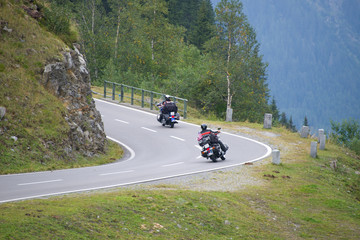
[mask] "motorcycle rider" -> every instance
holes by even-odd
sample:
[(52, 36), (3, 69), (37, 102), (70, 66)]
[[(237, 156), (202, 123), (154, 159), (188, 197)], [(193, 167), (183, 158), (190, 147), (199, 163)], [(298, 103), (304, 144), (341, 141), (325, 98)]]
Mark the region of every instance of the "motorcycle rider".
[(218, 138), (216, 134), (220, 132), (218, 131), (212, 131), (211, 129), (207, 129), (207, 125), (202, 123), (201, 128), (202, 129), (199, 134), (202, 136), (210, 135), (210, 139), (211, 143), (219, 143), (219, 144), (221, 148), (224, 153), (225, 154), (228, 149), (228, 147), (224, 145), (220, 139)]
[(178, 107), (176, 105), (171, 99), (169, 95), (164, 95), (165, 100), (157, 105), (160, 109), (160, 113), (159, 120), (157, 121), (162, 122), (163, 125), (165, 125), (165, 119), (163, 118), (163, 114), (170, 114), (168, 113), (173, 112), (177, 113)]

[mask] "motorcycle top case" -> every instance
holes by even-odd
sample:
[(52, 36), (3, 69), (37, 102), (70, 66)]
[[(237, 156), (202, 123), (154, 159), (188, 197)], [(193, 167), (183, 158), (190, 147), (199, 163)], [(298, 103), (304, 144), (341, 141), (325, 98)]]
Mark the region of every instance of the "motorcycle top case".
[(197, 141), (198, 139), (198, 144), (202, 147), (207, 143), (211, 142), (210, 141), (210, 136), (208, 135), (204, 136), (203, 137), (200, 133), (198, 137)]

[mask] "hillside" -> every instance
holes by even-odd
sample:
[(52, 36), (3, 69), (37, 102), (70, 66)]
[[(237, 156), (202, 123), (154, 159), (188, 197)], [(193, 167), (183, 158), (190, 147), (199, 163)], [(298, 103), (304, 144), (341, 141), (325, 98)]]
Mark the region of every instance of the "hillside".
[[(261, 124), (215, 122), (207, 121), (212, 128), (221, 127), (225, 131), (247, 136), (260, 140), (281, 151), (281, 165), (271, 164), (271, 157), (251, 164), (205, 173), (104, 190), (50, 197), (46, 199), (38, 199), (0, 204), (0, 235), (10, 239), (202, 239), (325, 239), (337, 239), (358, 240), (360, 232), (360, 158), (348, 150), (332, 144), (328, 142), (324, 151), (318, 151), (318, 158), (310, 158), (309, 153), (310, 139), (300, 138), (298, 133), (293, 133), (282, 128), (263, 129)], [(205, 120), (195, 119), (195, 124)], [(205, 165), (213, 163), (202, 160)]]
[(74, 167), (82, 164), (87, 165), (98, 160), (93, 157), (102, 155), (106, 152), (107, 146), (100, 115), (96, 109), (91, 95), (90, 82), (90, 77), (86, 69), (86, 64), (79, 50), (75, 47), (70, 47), (66, 44), (56, 35), (47, 30), (46, 23), (51, 15), (45, 15), (46, 8), (43, 4), (25, 0), (23, 1), (0, 1), (0, 105), (1, 109), (0, 126), (0, 165), (1, 173), (8, 173), (22, 171), (49, 170), (55, 168)]
[[(360, 119), (360, 107), (359, 103), (360, 91), (360, 83), (359, 79), (360, 71), (360, 0), (346, 1), (339, 0), (335, 1), (324, 0), (310, 1), (283, 0), (279, 1), (255, 0), (242, 0), (245, 13), (256, 31), (261, 47), (261, 53), (268, 64), (268, 81), (271, 95), (275, 97), (280, 111), (285, 111), (288, 117), (292, 116), (297, 127), (301, 126), (306, 115), (313, 129), (324, 128), (330, 131), (330, 120), (339, 121), (350, 118)], [(214, 6), (218, 1), (212, 1)]]

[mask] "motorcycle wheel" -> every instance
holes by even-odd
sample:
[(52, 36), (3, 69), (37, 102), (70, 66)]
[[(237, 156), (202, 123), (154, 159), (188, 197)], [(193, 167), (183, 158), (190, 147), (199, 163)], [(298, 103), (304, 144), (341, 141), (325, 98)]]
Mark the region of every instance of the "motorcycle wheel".
[(172, 128), (174, 128), (174, 123), (172, 121), (170, 124), (171, 129)]
[(217, 162), (217, 159), (215, 155), (213, 155), (209, 158), (214, 162)]

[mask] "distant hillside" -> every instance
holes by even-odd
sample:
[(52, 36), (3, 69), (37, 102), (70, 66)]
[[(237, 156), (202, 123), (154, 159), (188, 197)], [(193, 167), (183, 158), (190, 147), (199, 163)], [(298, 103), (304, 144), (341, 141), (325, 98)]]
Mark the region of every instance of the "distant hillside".
[[(265, 0), (243, 0), (244, 11), (247, 16), (251, 25), (256, 29), (257, 36), (261, 46), (261, 52), (264, 56), (264, 60), (269, 63), (268, 72), (268, 81), (271, 95), (275, 96), (280, 111), (284, 111), (288, 116), (292, 115), (295, 124), (299, 127), (303, 122), (305, 115), (308, 117), (309, 123), (314, 129), (321, 128), (330, 129), (330, 120), (340, 121), (351, 117), (360, 120), (360, 4), (360, 0), (339, 0), (335, 1), (323, 0), (312, 1), (286, 0), (269, 1)], [(218, 1), (213, 1), (214, 8)]]

